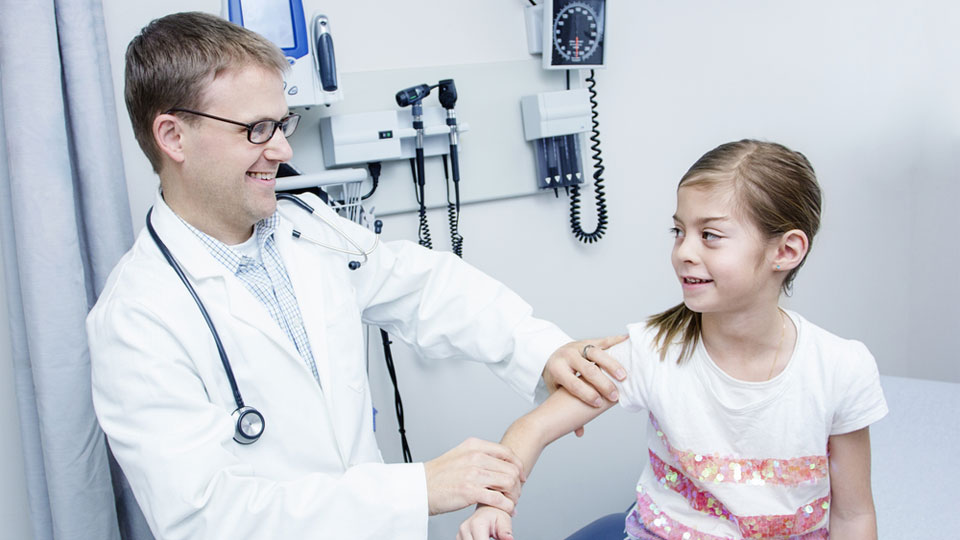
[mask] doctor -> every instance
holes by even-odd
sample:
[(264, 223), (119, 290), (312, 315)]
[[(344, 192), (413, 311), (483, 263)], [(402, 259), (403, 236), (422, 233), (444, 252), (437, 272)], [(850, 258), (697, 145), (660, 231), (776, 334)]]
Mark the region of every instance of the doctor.
[[(617, 338), (573, 342), (552, 324), (531, 317), (531, 308), (504, 286), (448, 254), (431, 252), (409, 242), (381, 243), (356, 271), (347, 267), (352, 258), (303, 238), (350, 249), (346, 236), (366, 250), (376, 242), (371, 232), (336, 216), (324, 203), (309, 200), (321, 218), (335, 223), (342, 233), (290, 203), (277, 204), (273, 192), (278, 165), (293, 156), (287, 141), (299, 118), (287, 112), (281, 76), (287, 64), (279, 49), (260, 36), (209, 14), (181, 13), (153, 21), (128, 45), (125, 98), (137, 140), (162, 183), (144, 231), (117, 265), (87, 322), (91, 352), (94, 404), (101, 425), (156, 538), (425, 539), (428, 516), (483, 502), (511, 512), (520, 490), (522, 465), (511, 451), (495, 443), (471, 439), (427, 463), (383, 464), (373, 432), (370, 390), (365, 370), (363, 323), (376, 323), (429, 358), (468, 358), (484, 362), (518, 392), (532, 398), (541, 376), (548, 389), (560, 384), (590, 403), (602, 394), (616, 400), (614, 386), (580, 355), (585, 345), (610, 346)], [(264, 432), (255, 442), (236, 439), (238, 394), (264, 418)], [(217, 331), (236, 383), (235, 393), (211, 331), (184, 283), (194, 287)], [(182, 269), (184, 282), (160, 252), (162, 242)], [(599, 364), (611, 374), (623, 368), (605, 356)]]

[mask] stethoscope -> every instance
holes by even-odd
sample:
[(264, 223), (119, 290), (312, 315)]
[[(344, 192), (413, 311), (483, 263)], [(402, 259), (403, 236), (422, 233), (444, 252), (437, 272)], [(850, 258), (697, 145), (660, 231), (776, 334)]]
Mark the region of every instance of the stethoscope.
[(276, 193), (276, 199), (289, 200), (310, 214), (318, 218), (335, 231), (338, 235), (349, 243), (355, 250), (344, 249), (340, 247), (328, 244), (306, 235), (295, 229), (292, 230), (292, 236), (297, 239), (301, 239), (331, 250), (349, 255), (362, 257), (362, 261), (354, 260), (349, 261), (348, 266), (352, 271), (360, 268), (361, 264), (367, 262), (369, 254), (373, 252), (379, 245), (379, 236), (381, 223), (378, 219), (375, 223), (375, 229), (376, 235), (373, 245), (367, 250), (362, 249), (355, 241), (332, 222), (327, 220), (323, 215), (316, 214), (313, 207), (295, 195), (287, 193)]
[[(181, 267), (167, 247), (162, 241), (151, 223), (152, 206), (146, 214), (146, 226), (150, 235), (164, 257), (183, 283), (196, 303), (214, 339), (220, 359), (229, 382), (237, 407), (231, 415), (235, 422), (235, 431), (233, 439), (239, 444), (248, 445), (257, 441), (264, 431), (265, 423), (263, 415), (255, 408), (244, 403), (222, 342), (209, 314), (194, 288), (190, 283)], [(351, 270), (355, 270), (368, 260), (368, 255), (374, 251), (380, 242), (378, 234), (370, 250), (363, 250), (360, 246), (333, 223), (322, 216), (315, 213), (313, 207), (294, 195), (279, 192), (276, 198), (289, 200), (327, 224), (357, 250), (353, 251), (324, 243), (305, 235), (295, 229), (291, 232), (294, 238), (301, 239), (332, 250), (350, 255), (361, 256), (363, 261), (352, 260), (347, 264)]]

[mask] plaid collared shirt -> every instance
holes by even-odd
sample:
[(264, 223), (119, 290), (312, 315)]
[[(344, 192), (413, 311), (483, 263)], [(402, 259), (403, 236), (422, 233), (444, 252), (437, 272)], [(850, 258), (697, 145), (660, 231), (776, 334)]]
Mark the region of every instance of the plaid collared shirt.
[(185, 221), (181, 220), (206, 246), (213, 257), (219, 261), (244, 284), (249, 291), (265, 306), (271, 317), (286, 334), (310, 369), (316, 381), (320, 384), (319, 376), (292, 284), (276, 246), (274, 235), (280, 216), (275, 213), (270, 217), (260, 221), (255, 226), (254, 233), (263, 262), (251, 258), (200, 231)]

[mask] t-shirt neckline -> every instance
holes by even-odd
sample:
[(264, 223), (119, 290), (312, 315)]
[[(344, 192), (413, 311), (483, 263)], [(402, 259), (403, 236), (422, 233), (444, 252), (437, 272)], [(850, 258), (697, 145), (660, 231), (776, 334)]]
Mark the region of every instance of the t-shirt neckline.
[[(718, 404), (730, 413), (746, 413), (765, 406), (779, 397), (788, 388), (788, 382), (797, 362), (797, 353), (805, 336), (804, 328), (801, 319), (796, 313), (789, 310), (783, 309), (797, 331), (797, 338), (788, 360), (787, 364), (781, 372), (767, 381), (747, 381), (733, 377), (717, 365), (706, 350), (703, 340), (699, 340), (691, 360), (695, 363), (697, 374)], [(746, 390), (766, 391), (767, 395), (759, 400), (741, 407), (732, 406), (724, 401), (718, 391), (717, 385), (727, 385), (735, 389)]]

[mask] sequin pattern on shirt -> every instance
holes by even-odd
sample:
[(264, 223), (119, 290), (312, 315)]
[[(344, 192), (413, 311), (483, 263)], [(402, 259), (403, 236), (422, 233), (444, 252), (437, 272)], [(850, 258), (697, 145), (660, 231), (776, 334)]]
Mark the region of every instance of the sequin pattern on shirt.
[[(627, 518), (626, 527), (627, 533), (636, 538), (646, 539), (652, 533), (665, 540), (737, 540), (733, 537), (707, 534), (687, 526), (666, 515), (650, 497), (647, 493), (642, 492), (638, 485), (637, 504)], [(818, 529), (798, 535), (790, 535), (750, 536), (745, 538), (760, 538), (796, 540), (829, 540), (829, 531), (825, 528)]]
[[(789, 486), (818, 481), (827, 476), (827, 456), (810, 456), (788, 459), (752, 459), (705, 455), (677, 448), (671, 444), (652, 412), (648, 417), (656, 435), (677, 466), (670, 464), (652, 449), (648, 449), (651, 471), (660, 486), (682, 496), (693, 510), (716, 519), (728, 521), (738, 529), (743, 538), (757, 539), (770, 538), (826, 538), (826, 529), (815, 529), (828, 515), (830, 500), (829, 494), (803, 505), (792, 514), (776, 515), (735, 515), (709, 490), (710, 485), (735, 483), (746, 485), (776, 484)], [(637, 485), (638, 504), (630, 515), (647, 530), (668, 539), (688, 540), (695, 538), (714, 540), (721, 537), (709, 535), (681, 523), (662, 512), (642, 484)], [(643, 531), (638, 529), (637, 536), (642, 538)]]
[(827, 456), (806, 456), (788, 459), (746, 459), (735, 457), (704, 455), (689, 451), (680, 450), (671, 445), (652, 413), (648, 417), (658, 437), (687, 475), (703, 482), (728, 482), (761, 485), (767, 484), (796, 485), (801, 483), (818, 481), (827, 477), (828, 463)]
[[(659, 458), (653, 451), (649, 451), (652, 469), (660, 484), (687, 498), (691, 507), (703, 513), (716, 516), (720, 519), (730, 520), (738, 527), (744, 538), (781, 538), (805, 533), (822, 521), (829, 508), (830, 495), (817, 499), (796, 510), (795, 514), (781, 515), (737, 516), (733, 514), (710, 492), (698, 488), (695, 483)], [(638, 485), (638, 492), (642, 492), (642, 487)]]

